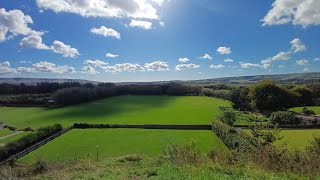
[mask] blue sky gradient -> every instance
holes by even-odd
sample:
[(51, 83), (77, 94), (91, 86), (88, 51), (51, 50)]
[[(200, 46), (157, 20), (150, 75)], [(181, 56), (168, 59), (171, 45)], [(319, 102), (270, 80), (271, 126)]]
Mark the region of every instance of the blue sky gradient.
[[(121, 10), (122, 14), (113, 17), (97, 16), (98, 17), (84, 16), (76, 12), (59, 11), (53, 8), (45, 8), (45, 0), (27, 0), (23, 1), (5, 1), (0, 4), (0, 28), (7, 29), (4, 39), (0, 43), (0, 77), (30, 77), (53, 78), (76, 78), (103, 81), (142, 81), (198, 79), (261, 74), (271, 74), (305, 72), (319, 72), (320, 66), (319, 40), (320, 34), (320, 20), (311, 18), (306, 15), (301, 17), (298, 13), (290, 15), (291, 20), (283, 14), (283, 19), (274, 19), (276, 13), (281, 14), (277, 9), (294, 8), (285, 6), (284, 0), (268, 1), (245, 0), (241, 1), (231, 0), (220, 1), (216, 0), (190, 0), (186, 1), (178, 0), (163, 1), (137, 0), (141, 5), (148, 4), (156, 10), (157, 19), (152, 19), (148, 16), (136, 18), (129, 14), (133, 11), (127, 9), (126, 5), (114, 8)], [(20, 28), (20, 26), (11, 25), (5, 20), (13, 10), (19, 10), (26, 16), (32, 18), (33, 23), (26, 23), (27, 27), (37, 32), (18, 33), (13, 34), (14, 28)], [(112, 29), (120, 34), (120, 38), (111, 35), (105, 36), (91, 32), (92, 28), (100, 29), (101, 25)], [(314, 0), (308, 0), (312, 6), (297, 2), (297, 7), (303, 7), (302, 11), (311, 11), (320, 15), (320, 10), (313, 10), (309, 8), (319, 7), (320, 3)], [(34, 36), (42, 38), (42, 49), (34, 44), (21, 45), (23, 38)], [(64, 52), (60, 54), (58, 47), (53, 47), (54, 41), (58, 41), (71, 47), (62, 47)], [(136, 27), (129, 26), (132, 20), (141, 21), (143, 25)], [(230, 52), (226, 51), (218, 52), (218, 47), (230, 48)], [(119, 56), (112, 58), (105, 57), (108, 52)], [(85, 1), (105, 1), (108, 5), (108, 0), (81, 0)], [(200, 58), (206, 53), (212, 58)], [(179, 58), (188, 58), (183, 62), (179, 62)], [(151, 28), (146, 26), (147, 22), (152, 23)], [(234, 62), (225, 62), (225, 59), (232, 59)], [(9, 18), (19, 18), (16, 14)], [(76, 53), (69, 48), (76, 49)], [(67, 0), (56, 0), (60, 2)], [(280, 52), (284, 52), (276, 57)]]

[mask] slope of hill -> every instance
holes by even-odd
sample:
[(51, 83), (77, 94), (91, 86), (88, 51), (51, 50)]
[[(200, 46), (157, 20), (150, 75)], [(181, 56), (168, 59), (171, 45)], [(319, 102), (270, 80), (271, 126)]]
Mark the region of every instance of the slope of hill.
[(0, 78), (0, 84), (6, 83), (11, 84), (18, 84), (23, 83), (29, 85), (36, 85), (37, 83), (44, 82), (57, 82), (61, 83), (68, 82), (78, 82), (82, 84), (87, 83), (91, 83), (96, 84), (99, 82), (86, 80), (78, 79), (59, 79), (41, 78)]

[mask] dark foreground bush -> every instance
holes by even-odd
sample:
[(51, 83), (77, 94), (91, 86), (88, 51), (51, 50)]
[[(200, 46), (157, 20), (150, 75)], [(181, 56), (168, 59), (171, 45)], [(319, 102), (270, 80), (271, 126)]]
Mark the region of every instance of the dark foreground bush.
[(287, 125), (295, 125), (300, 123), (299, 119), (295, 116), (295, 113), (286, 111), (280, 111), (272, 113), (270, 117), (269, 116), (270, 121), (272, 124)]
[(62, 126), (59, 124), (54, 124), (56, 125), (44, 127), (40, 128), (34, 133), (24, 136), (17, 140), (13, 142), (9, 143), (5, 146), (0, 148), (0, 161), (2, 161), (8, 158), (13, 155), (22, 151), (34, 144), (39, 142), (50, 136), (63, 130)]

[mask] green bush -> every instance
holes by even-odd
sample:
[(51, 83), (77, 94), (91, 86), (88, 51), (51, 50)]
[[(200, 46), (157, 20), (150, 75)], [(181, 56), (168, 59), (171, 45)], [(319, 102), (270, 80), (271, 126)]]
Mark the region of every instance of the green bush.
[(232, 109), (228, 108), (222, 108), (221, 107), (222, 111), (221, 115), (218, 116), (218, 119), (227, 124), (231, 126), (233, 126), (235, 121), (236, 121), (237, 116), (236, 112)]
[(269, 116), (270, 121), (272, 124), (287, 125), (295, 125), (300, 123), (299, 119), (295, 116), (295, 113), (286, 111), (280, 111), (272, 113), (270, 117)]

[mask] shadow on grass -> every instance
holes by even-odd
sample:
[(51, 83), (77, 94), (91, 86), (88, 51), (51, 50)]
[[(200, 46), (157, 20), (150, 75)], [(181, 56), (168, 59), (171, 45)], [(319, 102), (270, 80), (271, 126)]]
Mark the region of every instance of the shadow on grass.
[(69, 106), (64, 108), (52, 109), (47, 110), (52, 112), (47, 117), (58, 119), (68, 119), (73, 118), (76, 122), (77, 118), (82, 120), (87, 117), (86, 121), (90, 121), (90, 117), (95, 119), (99, 117), (110, 116), (116, 114), (128, 113), (132, 111), (143, 111), (147, 109), (154, 108), (158, 108), (167, 106), (170, 102), (174, 102), (179, 97), (169, 96), (127, 96), (122, 96), (112, 97), (83, 104), (73, 106)]

